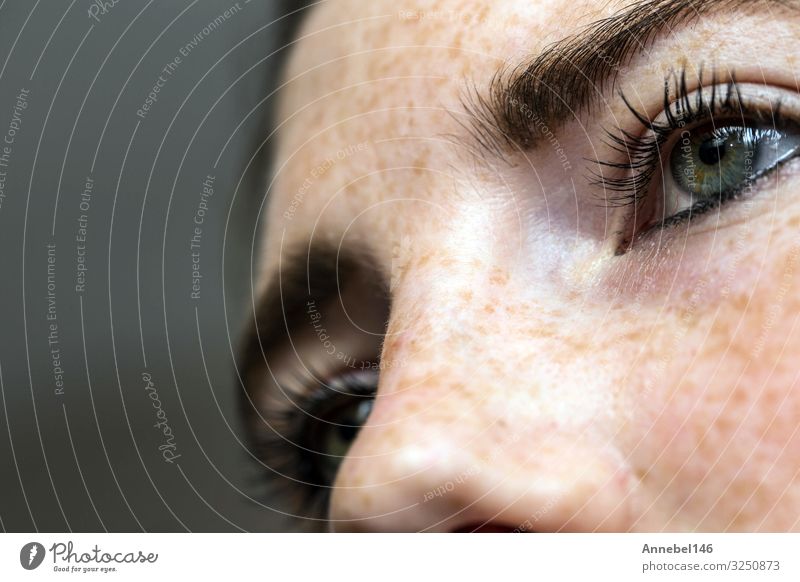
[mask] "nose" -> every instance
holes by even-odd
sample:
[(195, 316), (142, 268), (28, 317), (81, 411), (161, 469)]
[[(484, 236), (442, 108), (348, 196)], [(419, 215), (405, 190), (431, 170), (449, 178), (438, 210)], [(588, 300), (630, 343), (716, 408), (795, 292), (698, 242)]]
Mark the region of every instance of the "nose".
[(495, 298), (510, 296), (512, 283), (488, 266), (486, 284), (453, 285), (459, 278), (448, 278), (447, 307), (435, 282), (426, 288), (421, 274), (410, 289), (398, 290), (384, 348), (381, 384), (371, 415), (341, 466), (331, 496), (329, 517), (332, 530), (343, 531), (625, 531), (631, 526), (634, 481), (615, 437), (620, 425), (610, 403), (612, 388), (598, 378), (595, 383), (575, 371), (558, 338), (530, 331), (547, 322), (535, 319), (536, 308), (523, 318)]
[(624, 531), (630, 522), (627, 502), (629, 479), (613, 454), (585, 438), (562, 433), (556, 436), (544, 426), (539, 429), (539, 442), (527, 441), (535, 432), (526, 428), (524, 441), (514, 436), (485, 450), (483, 455), (473, 452), (485, 448), (477, 441), (490, 438), (487, 434), (464, 434), (450, 426), (421, 426), (414, 420), (408, 420), (391, 429), (374, 427), (370, 438), (391, 442), (394, 446), (381, 452), (361, 450), (347, 461), (333, 494), (330, 517), (332, 529), (339, 531), (513, 531), (520, 532), (573, 531)]

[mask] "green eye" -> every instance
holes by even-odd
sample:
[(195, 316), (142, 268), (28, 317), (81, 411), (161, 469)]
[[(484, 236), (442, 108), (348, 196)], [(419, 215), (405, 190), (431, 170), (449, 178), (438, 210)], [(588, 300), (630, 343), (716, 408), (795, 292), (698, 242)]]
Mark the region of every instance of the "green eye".
[(670, 172), (674, 185), (674, 193), (666, 192), (666, 217), (692, 207), (694, 203), (724, 200), (749, 185), (754, 179), (773, 169), (782, 162), (796, 155), (800, 146), (800, 138), (796, 129), (778, 129), (771, 127), (752, 127), (732, 124), (711, 128), (707, 125), (691, 131), (684, 131), (670, 154)]
[(317, 470), (323, 483), (332, 484), (341, 463), (346, 456), (352, 443), (371, 412), (373, 400), (369, 398), (354, 396), (347, 396), (337, 409), (329, 412), (324, 420), (326, 424), (318, 426), (314, 438), (315, 449), (320, 453)]
[(331, 381), (314, 395), (312, 404), (309, 408), (305, 419), (302, 440), (305, 468), (313, 485), (331, 486), (340, 466), (361, 428), (365, 423), (371, 411), (377, 386), (377, 372), (361, 371), (344, 375)]

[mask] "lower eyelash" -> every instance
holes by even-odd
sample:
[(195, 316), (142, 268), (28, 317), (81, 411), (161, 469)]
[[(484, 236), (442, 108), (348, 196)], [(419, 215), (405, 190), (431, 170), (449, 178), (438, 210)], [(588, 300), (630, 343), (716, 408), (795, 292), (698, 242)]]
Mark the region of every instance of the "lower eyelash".
[[(298, 370), (289, 384), (278, 387), (278, 393), (282, 394), (285, 401), (273, 407), (266, 406), (262, 407), (251, 441), (254, 454), (268, 469), (262, 473), (266, 481), (266, 495), (273, 500), (276, 495), (287, 500), (292, 512), (302, 517), (323, 520), (330, 494), (330, 487), (312, 482), (312, 471), (305, 465), (309, 462), (303, 449), (304, 431), (309, 422), (314, 422), (312, 416), (314, 409), (324, 400), (324, 390), (320, 387), (328, 385), (323, 379), (331, 376), (332, 370), (324, 371), (309, 367), (307, 362), (303, 370)], [(349, 395), (369, 396), (374, 392), (368, 386), (346, 381), (338, 390)]]
[(261, 494), (268, 504), (274, 504), (276, 499), (285, 500), (290, 512), (299, 516), (312, 517), (323, 514), (323, 509), (327, 502), (327, 490), (304, 480), (300, 456), (290, 437), (285, 434), (286, 428), (290, 421), (290, 415), (285, 412), (262, 410), (260, 424), (255, 435), (251, 436), (251, 446), (253, 453), (261, 464), (257, 485), (264, 488)]
[(328, 504), (329, 490), (300, 481), (293, 473), (297, 471), (295, 466), (298, 461), (296, 453), (288, 448), (287, 443), (280, 437), (274, 434), (264, 433), (253, 446), (254, 454), (269, 468), (266, 472), (262, 470), (254, 482), (265, 505), (272, 506), (280, 505), (282, 509), (294, 517), (315, 520), (324, 520), (325, 510)]
[[(757, 183), (771, 174), (778, 168), (796, 159), (792, 156), (791, 158), (777, 162), (774, 167), (764, 170), (749, 177), (739, 188), (725, 193), (722, 197), (701, 200), (685, 210), (668, 217), (660, 223), (656, 225), (661, 228), (667, 228), (679, 225), (687, 219), (700, 216), (709, 212), (719, 207), (728, 202), (742, 198), (746, 193), (750, 189)], [(639, 235), (647, 234), (646, 230)]]
[[(660, 123), (651, 120), (633, 106), (624, 94), (620, 94), (626, 106), (642, 126), (647, 130), (644, 134), (638, 135), (620, 128), (606, 131), (606, 145), (623, 156), (626, 162), (593, 160), (599, 169), (591, 171), (590, 183), (603, 189), (603, 206), (614, 208), (632, 206), (642, 201), (663, 157), (662, 148), (673, 132), (696, 122), (713, 120), (716, 115), (731, 113), (744, 114), (746, 109), (739, 96), (738, 88), (734, 76), (729, 80), (722, 96), (717, 95), (718, 85), (716, 74), (712, 75), (710, 99), (703, 90), (703, 72), (701, 67), (695, 98), (690, 98), (684, 66), (679, 75), (673, 72), (665, 78), (663, 102), (666, 122)], [(606, 176), (603, 171), (604, 167), (609, 169), (620, 176)]]

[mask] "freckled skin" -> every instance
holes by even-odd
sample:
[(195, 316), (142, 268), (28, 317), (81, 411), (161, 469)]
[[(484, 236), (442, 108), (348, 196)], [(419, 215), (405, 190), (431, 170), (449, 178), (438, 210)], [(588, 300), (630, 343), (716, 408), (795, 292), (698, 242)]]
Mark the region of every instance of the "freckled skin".
[[(338, 530), (445, 531), (487, 523), (538, 531), (800, 531), (800, 239), (800, 177), (792, 164), (754, 196), (751, 206), (732, 206), (617, 258), (611, 251), (605, 210), (594, 203), (579, 162), (604, 139), (602, 128), (615, 120), (630, 123), (630, 114), (617, 98), (573, 121), (559, 137), (575, 163), (567, 177), (548, 149), (518, 154), (509, 167), (486, 168), (467, 152), (460, 99), (466, 79), (484, 84), (505, 61), (512, 63), (619, 7), (616, 2), (516, 1), (497, 6), (485, 0), (403, 4), (402, 11), (430, 13), (426, 18), (402, 17), (396, 3), (338, 0), (317, 6), (306, 22), (285, 77), (275, 183), (266, 218), (261, 285), (265, 285), (288, 245), (320, 239), (368, 248), (392, 282), (392, 304), (382, 358), (396, 364), (383, 370), (374, 410), (340, 469), (330, 506), (331, 527)], [(619, 82), (657, 114), (661, 104), (663, 72), (684, 62), (715, 61), (746, 76), (789, 87), (797, 62), (785, 57), (784, 25), (752, 16), (718, 17), (652, 47), (643, 70), (634, 59)], [(585, 205), (558, 196), (572, 178)], [(312, 182), (289, 220), (284, 214), (306, 179)], [(737, 34), (730, 29), (768, 26), (775, 34)], [(316, 177), (311, 172), (330, 158), (335, 163)], [(338, 152), (363, 143), (362, 150), (341, 157)]]

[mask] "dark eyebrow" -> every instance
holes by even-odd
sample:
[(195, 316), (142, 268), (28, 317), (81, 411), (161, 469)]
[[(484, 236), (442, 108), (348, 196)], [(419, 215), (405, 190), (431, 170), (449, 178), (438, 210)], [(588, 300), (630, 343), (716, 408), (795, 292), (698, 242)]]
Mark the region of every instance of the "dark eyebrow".
[(237, 373), (246, 392), (250, 392), (247, 379), (253, 369), (266, 363), (266, 354), (289, 337), (292, 329), (307, 318), (307, 302), (313, 301), (321, 305), (337, 297), (344, 288), (359, 275), (370, 274), (370, 280), (375, 281), (376, 292), (383, 293), (387, 287), (385, 276), (377, 267), (377, 263), (369, 253), (353, 248), (343, 248), (325, 243), (315, 243), (286, 253), (285, 263), (276, 274), (272, 274), (267, 289), (260, 297), (256, 297), (250, 321), (246, 324), (236, 363)]
[(640, 0), (626, 6), (614, 15), (591, 23), (577, 32), (548, 46), (532, 60), (513, 67), (504, 67), (493, 76), (484, 94), (473, 84), (469, 84), (462, 101), (470, 120), (465, 126), (481, 151), (493, 153), (499, 157), (518, 148), (531, 149), (575, 115), (587, 110), (598, 95), (613, 86), (620, 72), (635, 56), (649, 46), (663, 30), (688, 25), (703, 15), (718, 11), (776, 7), (797, 9), (797, 0)]

